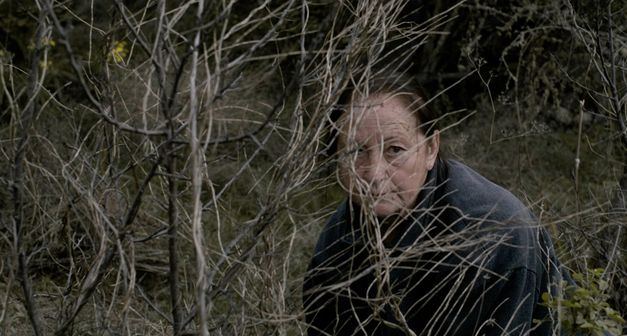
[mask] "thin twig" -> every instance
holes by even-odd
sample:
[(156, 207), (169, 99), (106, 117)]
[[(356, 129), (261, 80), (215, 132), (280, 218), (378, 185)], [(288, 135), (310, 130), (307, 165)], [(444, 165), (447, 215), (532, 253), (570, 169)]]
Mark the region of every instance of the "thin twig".
[[(580, 156), (581, 148), (582, 131), (584, 111), (584, 100), (580, 101), (579, 112), (578, 135), (576, 152), (574, 173), (575, 195), (576, 209), (577, 213), (581, 213), (580, 202), (580, 190), (579, 171), (581, 160)], [(577, 225), (579, 226), (581, 223), (581, 216), (577, 216)]]
[(35, 35), (35, 47), (32, 54), (29, 85), (28, 90), (28, 101), (20, 117), (17, 135), (18, 141), (16, 145), (13, 163), (11, 191), (12, 191), (13, 205), (14, 249), (18, 263), (17, 275), (24, 294), (24, 304), (30, 320), (35, 336), (43, 335), (41, 324), (28, 270), (28, 259), (23, 240), (24, 205), (23, 196), (24, 180), (23, 182), (26, 146), (28, 142), (30, 129), (33, 118), (38, 108), (37, 97), (42, 85), (43, 75), (40, 79), (40, 64), (44, 50), (43, 42), (47, 28), (45, 12), (40, 11), (38, 19), (38, 26)]
[[(192, 172), (192, 216), (191, 220), (192, 228), (192, 234), (196, 257), (196, 270), (197, 274), (196, 287), (196, 301), (199, 308), (199, 322), (200, 334), (203, 336), (209, 336), (207, 321), (207, 306), (205, 296), (205, 292), (207, 287), (204, 236), (203, 228), (201, 220), (202, 212), (201, 193), (202, 195), (202, 169), (203, 161), (200, 143), (198, 133), (199, 104), (197, 77), (197, 72), (199, 65), (199, 52), (201, 37), (201, 32), (199, 29), (194, 35), (190, 80), (190, 104), (189, 121), (191, 150)], [(197, 23), (200, 24), (204, 9), (204, 0), (199, 0), (197, 4)], [(175, 334), (181, 330), (175, 330)]]

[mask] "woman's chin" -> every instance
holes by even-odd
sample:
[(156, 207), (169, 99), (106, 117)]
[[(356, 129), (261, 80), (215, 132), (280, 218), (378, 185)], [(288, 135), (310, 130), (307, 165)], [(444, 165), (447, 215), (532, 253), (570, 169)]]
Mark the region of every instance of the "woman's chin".
[(386, 217), (400, 214), (402, 211), (402, 209), (397, 202), (391, 202), (386, 200), (376, 201), (373, 207), (373, 211), (376, 216), (382, 218)]

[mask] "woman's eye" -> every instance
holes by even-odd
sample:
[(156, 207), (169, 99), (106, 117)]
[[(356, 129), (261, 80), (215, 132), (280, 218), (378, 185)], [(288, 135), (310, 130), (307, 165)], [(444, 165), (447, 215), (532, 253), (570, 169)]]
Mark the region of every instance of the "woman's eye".
[(361, 154), (365, 153), (365, 148), (362, 146), (355, 146), (353, 147), (347, 151), (347, 154), (352, 155), (363, 155)]
[(402, 147), (398, 146), (392, 146), (388, 147), (388, 153), (392, 154), (393, 155), (398, 155), (404, 152), (406, 150)]

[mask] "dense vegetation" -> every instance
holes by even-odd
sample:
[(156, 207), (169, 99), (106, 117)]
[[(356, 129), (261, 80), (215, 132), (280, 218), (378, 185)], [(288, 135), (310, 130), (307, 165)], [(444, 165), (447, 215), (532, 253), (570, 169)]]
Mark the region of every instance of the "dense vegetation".
[(566, 326), (591, 333), (609, 328), (619, 333), (627, 304), (626, 206), (627, 170), (627, 26), (624, 1), (517, 0), (513, 1), (261, 1), (12, 1), (0, 0), (0, 256), (0, 335), (55, 335), (277, 334), (300, 335), (305, 331), (300, 296), (303, 275), (322, 225), (342, 197), (332, 172), (334, 158), (325, 156), (325, 126), (329, 111), (352, 75), (373, 69), (406, 70), (420, 79), (449, 126), (443, 133), (446, 156), (464, 161), (526, 201), (552, 235), (561, 258), (587, 292), (579, 292), (563, 315)]

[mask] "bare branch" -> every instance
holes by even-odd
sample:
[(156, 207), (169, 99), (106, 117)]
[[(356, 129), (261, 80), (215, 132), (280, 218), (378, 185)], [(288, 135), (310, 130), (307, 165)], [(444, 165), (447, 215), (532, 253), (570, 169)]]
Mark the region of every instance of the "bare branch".
[(21, 113), (18, 125), (17, 140), (13, 162), (11, 190), (13, 201), (13, 216), (14, 252), (18, 261), (17, 275), (23, 291), (25, 305), (35, 336), (43, 335), (43, 332), (28, 270), (28, 259), (23, 240), (24, 206), (24, 183), (23, 178), (25, 171), (25, 152), (28, 141), (32, 121), (39, 107), (37, 102), (44, 76), (40, 74), (40, 66), (45, 49), (43, 44), (45, 36), (49, 36), (48, 28), (44, 12), (39, 13), (37, 29), (34, 37), (35, 45), (31, 58), (30, 78), (28, 88), (28, 102)]

